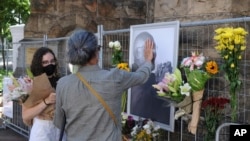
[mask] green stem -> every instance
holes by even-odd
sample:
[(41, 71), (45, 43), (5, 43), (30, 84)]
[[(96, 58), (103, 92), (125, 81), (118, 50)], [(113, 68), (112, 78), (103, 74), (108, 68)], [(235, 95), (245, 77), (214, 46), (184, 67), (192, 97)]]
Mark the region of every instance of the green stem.
[(122, 112), (125, 112), (127, 103), (127, 93), (125, 91), (122, 95), (122, 101), (121, 105), (122, 109)]
[(230, 102), (232, 111), (231, 116), (232, 121), (235, 122), (236, 121), (237, 113), (237, 102), (236, 91), (233, 91), (229, 94), (231, 95), (231, 99)]

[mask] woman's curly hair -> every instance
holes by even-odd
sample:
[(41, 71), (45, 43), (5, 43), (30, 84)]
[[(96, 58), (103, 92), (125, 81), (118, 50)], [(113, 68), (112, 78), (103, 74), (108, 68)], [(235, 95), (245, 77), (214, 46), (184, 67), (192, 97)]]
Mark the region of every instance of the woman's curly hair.
[[(38, 76), (42, 74), (43, 73), (44, 73), (43, 67), (42, 64), (42, 60), (44, 55), (48, 53), (51, 53), (54, 57), (57, 67), (58, 67), (57, 63), (57, 59), (54, 53), (50, 48), (44, 47), (39, 47), (41, 48), (37, 49), (33, 56), (33, 58), (31, 64), (30, 69), (34, 76)], [(56, 68), (55, 73), (56, 76), (59, 76), (58, 69), (59, 68)]]

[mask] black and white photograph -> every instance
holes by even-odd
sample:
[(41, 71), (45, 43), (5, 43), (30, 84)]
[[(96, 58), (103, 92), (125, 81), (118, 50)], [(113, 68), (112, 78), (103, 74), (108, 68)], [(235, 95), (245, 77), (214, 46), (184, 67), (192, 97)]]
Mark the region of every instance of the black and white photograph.
[(150, 119), (159, 124), (163, 128), (170, 131), (174, 131), (174, 116), (175, 108), (169, 101), (163, 100), (157, 96), (156, 89), (151, 86), (158, 83), (159, 83), (167, 72), (171, 73), (176, 68), (177, 64), (178, 49), (179, 27), (179, 21), (172, 21), (174, 22), (169, 22), (131, 26), (130, 31), (130, 64), (133, 72), (134, 71), (141, 66), (144, 61), (143, 52), (144, 54), (144, 43), (146, 39), (151, 39), (154, 43), (154, 58), (152, 64), (153, 64), (152, 71), (149, 78), (147, 82), (141, 85), (133, 87), (129, 90), (128, 101), (128, 113), (134, 116), (135, 119), (144, 118)]

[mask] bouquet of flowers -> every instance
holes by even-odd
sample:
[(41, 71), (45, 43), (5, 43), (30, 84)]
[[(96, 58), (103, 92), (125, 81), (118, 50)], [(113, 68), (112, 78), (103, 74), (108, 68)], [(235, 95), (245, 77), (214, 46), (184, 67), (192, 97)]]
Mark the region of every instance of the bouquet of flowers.
[[(122, 95), (122, 112), (125, 112), (127, 100), (127, 92), (124, 92)], [(121, 63), (117, 64), (116, 68), (127, 71), (129, 72), (130, 70), (128, 66), (128, 63)]]
[(182, 81), (182, 76), (180, 71), (177, 67), (174, 72), (175, 73), (169, 74), (171, 73), (167, 72), (162, 80), (162, 81), (157, 84), (152, 85), (157, 91), (158, 96), (159, 96), (172, 101), (176, 104), (174, 105), (179, 108), (179, 110), (175, 112), (175, 119), (177, 119), (182, 116), (191, 112), (191, 104), (190, 106), (191, 100), (190, 96), (191, 90), (191, 85), (190, 87), (189, 83), (184, 83), (183, 79)]
[(122, 62), (122, 56), (121, 45), (119, 41), (113, 41), (115, 42), (111, 41), (109, 43), (109, 48), (113, 49), (112, 58), (112, 65), (116, 66), (118, 64)]
[(32, 81), (28, 76), (17, 78), (19, 79), (14, 78), (11, 74), (12, 82), (13, 80), (13, 85), (10, 85), (8, 86), (10, 91), (9, 95), (7, 97), (7, 101), (17, 101), (21, 103), (25, 102), (28, 97), (30, 92), (31, 92), (32, 88)]
[(185, 72), (186, 78), (187, 76), (187, 81), (190, 85), (192, 89), (193, 93), (192, 94), (193, 106), (192, 113), (192, 117), (191, 121), (188, 126), (188, 130), (193, 134), (196, 134), (197, 127), (198, 121), (199, 123), (200, 110), (201, 100), (202, 100), (204, 88), (207, 81), (209, 79), (214, 75), (218, 73), (218, 66), (216, 62), (214, 61), (206, 61), (206, 59), (203, 55), (201, 52), (201, 54), (194, 52), (192, 52), (192, 55), (193, 56), (184, 58), (182, 62), (181, 63), (181, 67), (183, 67)]
[(226, 98), (220, 97), (211, 97), (202, 102), (201, 108), (204, 110), (205, 114), (205, 125), (207, 130), (207, 134), (205, 136), (205, 141), (209, 141), (214, 140), (217, 127), (218, 127), (219, 122), (222, 117), (222, 111), (225, 107), (226, 104), (230, 102), (230, 100)]
[(136, 122), (133, 118), (133, 117), (124, 112), (122, 112), (122, 130), (123, 138), (131, 138), (131, 134), (130, 134), (136, 123)]
[(240, 68), (239, 70), (240, 61), (242, 58), (242, 54), (244, 50), (245, 52), (246, 46), (246, 35), (248, 34), (244, 29), (240, 27), (236, 28), (231, 27), (228, 27), (224, 28), (219, 28), (215, 30), (215, 34), (214, 38), (217, 42), (217, 46), (215, 48), (219, 53), (225, 62), (222, 64), (221, 69), (225, 71), (226, 75), (225, 74), (226, 79), (230, 84), (230, 97), (231, 95), (230, 101), (232, 112), (232, 116), (231, 114), (232, 121), (235, 121), (236, 117), (237, 107), (237, 101), (236, 92), (240, 90), (241, 85), (241, 81), (239, 79), (239, 74)]
[[(110, 41), (108, 47), (109, 45), (109, 48), (113, 49), (112, 58), (112, 66), (122, 70), (129, 71), (130, 71), (129, 66), (128, 68), (128, 63), (122, 62), (122, 54), (121, 45), (119, 41)], [(122, 95), (122, 112), (125, 112), (127, 100), (127, 92), (124, 92)]]
[(182, 80), (181, 73), (179, 69), (175, 69), (174, 73), (170, 74), (171, 73), (167, 72), (162, 80), (162, 81), (157, 84), (152, 85), (157, 91), (158, 96), (166, 98), (173, 101), (177, 103), (181, 102), (185, 97), (185, 96), (189, 96), (190, 94), (191, 87), (190, 86), (188, 83), (184, 83)]
[(159, 137), (159, 134), (160, 126), (154, 124), (151, 120), (147, 119), (141, 121), (139, 121), (138, 124), (136, 124), (133, 128), (131, 133), (132, 139), (134, 141), (153, 141), (158, 135)]

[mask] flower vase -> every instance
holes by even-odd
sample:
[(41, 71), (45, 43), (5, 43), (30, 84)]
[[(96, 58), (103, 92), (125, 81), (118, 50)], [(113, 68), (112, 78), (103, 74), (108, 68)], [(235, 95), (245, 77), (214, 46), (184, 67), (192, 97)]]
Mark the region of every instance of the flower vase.
[(192, 118), (190, 122), (189, 123), (188, 127), (188, 131), (195, 135), (197, 130), (197, 126), (199, 121), (200, 116), (200, 112), (202, 100), (203, 95), (204, 91), (204, 89), (202, 89), (202, 90), (194, 92), (193, 91), (192, 97), (193, 101), (192, 114)]

